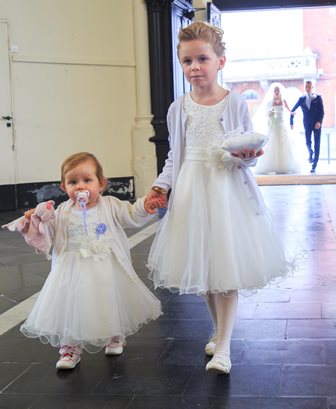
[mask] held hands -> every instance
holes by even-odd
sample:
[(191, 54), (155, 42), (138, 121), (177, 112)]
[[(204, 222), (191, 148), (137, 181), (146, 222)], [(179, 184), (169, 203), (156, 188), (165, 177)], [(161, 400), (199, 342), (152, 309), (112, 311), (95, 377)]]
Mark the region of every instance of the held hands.
[(235, 153), (231, 153), (232, 156), (237, 157), (243, 160), (249, 159), (248, 160), (254, 159), (257, 157), (259, 157), (264, 154), (263, 148), (258, 151), (257, 151), (254, 149), (244, 149), (239, 151), (238, 151)]
[(33, 213), (34, 215), (35, 209), (35, 208), (31, 209), (30, 209), (24, 212), (24, 216), (28, 219), (30, 219), (32, 215)]
[(145, 198), (144, 202), (144, 206), (146, 213), (147, 211), (150, 215), (155, 213), (157, 208), (163, 208), (167, 207), (167, 191), (166, 194), (163, 188), (161, 192), (156, 190), (151, 189), (148, 193)]
[(315, 129), (320, 129), (321, 127), (321, 123), (319, 122), (318, 121), (315, 125)]
[[(290, 113), (291, 117), (293, 117), (297, 114), (296, 113), (295, 111), (291, 111)], [(290, 124), (290, 128), (293, 129), (294, 128), (294, 124)]]

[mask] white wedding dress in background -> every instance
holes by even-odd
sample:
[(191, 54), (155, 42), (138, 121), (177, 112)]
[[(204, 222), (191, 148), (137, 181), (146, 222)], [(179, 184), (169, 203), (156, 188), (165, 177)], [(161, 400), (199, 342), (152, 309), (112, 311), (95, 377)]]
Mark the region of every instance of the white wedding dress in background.
[[(285, 109), (284, 105), (274, 106), (268, 106), (270, 107), (264, 120), (267, 122), (267, 134), (269, 138), (267, 144), (263, 147), (264, 153), (259, 159), (254, 171), (257, 174), (280, 174), (299, 173), (301, 169), (299, 158), (300, 153), (296, 151), (295, 147), (294, 134), (290, 129), (289, 124), (289, 116), (285, 115)], [(258, 131), (258, 126), (254, 124), (255, 130)]]

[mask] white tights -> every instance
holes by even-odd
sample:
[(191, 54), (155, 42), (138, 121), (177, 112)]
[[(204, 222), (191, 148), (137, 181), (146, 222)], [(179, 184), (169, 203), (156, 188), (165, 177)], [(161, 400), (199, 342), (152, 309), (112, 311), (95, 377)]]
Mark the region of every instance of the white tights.
[(230, 343), (235, 320), (238, 300), (238, 293), (235, 289), (226, 293), (212, 293), (208, 294), (207, 302), (214, 324), (215, 332), (217, 329), (217, 338), (215, 351), (215, 355), (222, 354), (230, 355)]

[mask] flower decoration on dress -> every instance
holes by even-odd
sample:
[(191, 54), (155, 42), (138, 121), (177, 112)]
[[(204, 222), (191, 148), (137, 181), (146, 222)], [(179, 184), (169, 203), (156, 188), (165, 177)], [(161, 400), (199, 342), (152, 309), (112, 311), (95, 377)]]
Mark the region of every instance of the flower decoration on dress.
[(208, 162), (210, 166), (213, 166), (219, 168), (231, 168), (234, 166), (235, 162), (234, 158), (230, 155), (225, 152), (219, 145), (211, 145), (207, 151), (208, 157)]
[(85, 258), (92, 257), (94, 261), (96, 261), (103, 260), (111, 251), (106, 241), (104, 240), (92, 239), (94, 240), (87, 240), (82, 243), (82, 245), (79, 250), (83, 258)]
[(96, 231), (97, 239), (99, 239), (99, 236), (105, 234), (105, 233), (107, 229), (107, 227), (105, 223), (99, 223), (96, 228)]

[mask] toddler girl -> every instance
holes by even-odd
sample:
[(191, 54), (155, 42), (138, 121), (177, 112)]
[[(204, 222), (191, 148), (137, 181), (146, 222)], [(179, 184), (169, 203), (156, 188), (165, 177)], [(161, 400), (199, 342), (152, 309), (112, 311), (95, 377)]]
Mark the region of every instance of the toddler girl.
[(53, 218), (49, 216), (54, 210), (49, 202), (45, 207), (45, 212), (41, 214), (41, 203), (34, 212), (3, 227), (20, 230), (28, 242), (41, 249), (48, 248), (48, 243), (53, 246), (51, 271), (27, 320), (21, 327), (22, 333), (28, 337), (34, 338), (39, 337), (41, 341), (60, 348), (60, 358), (55, 366), (59, 369), (73, 369), (79, 362), (83, 348), (93, 352), (105, 346), (105, 354), (110, 355), (122, 354), (126, 336), (135, 333), (144, 324), (159, 317), (161, 310), (160, 303), (138, 277), (132, 267), (127, 237), (123, 227), (139, 227), (153, 218), (148, 213), (149, 205), (139, 198), (134, 205), (110, 196), (101, 196), (106, 184), (106, 179), (103, 175), (102, 167), (94, 155), (84, 152), (71, 155), (63, 162), (61, 173), (61, 188), (69, 195), (69, 200), (58, 206)]

